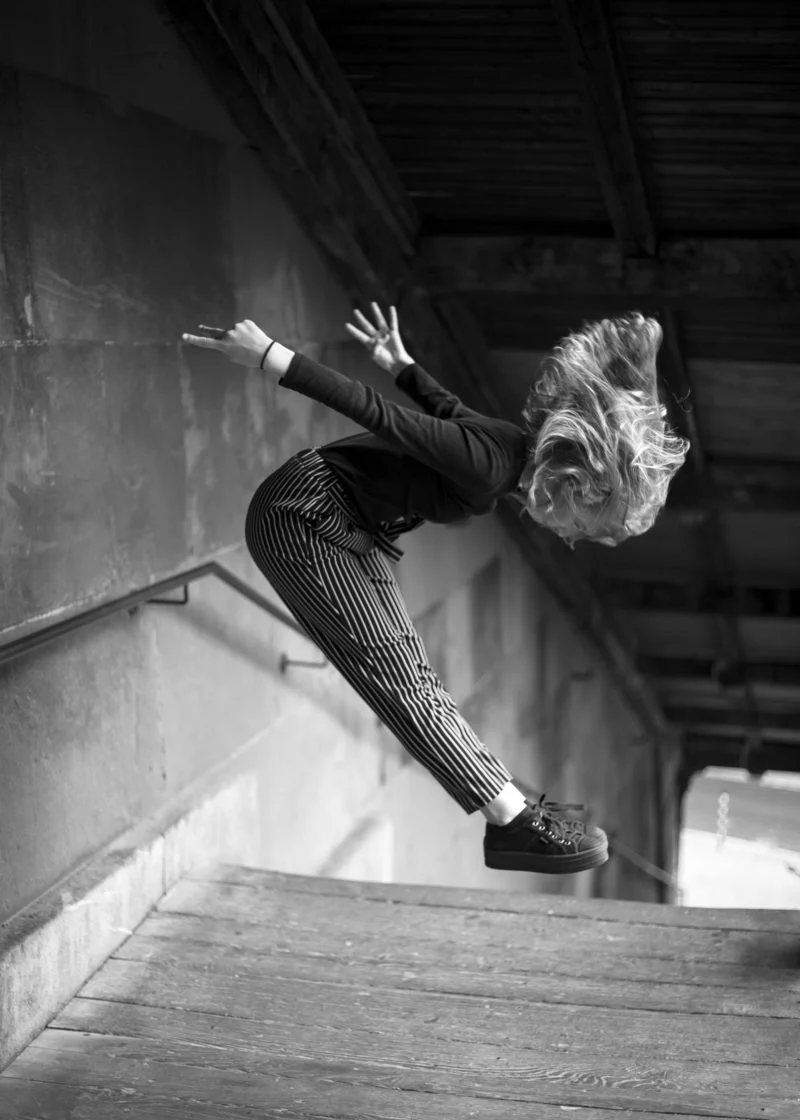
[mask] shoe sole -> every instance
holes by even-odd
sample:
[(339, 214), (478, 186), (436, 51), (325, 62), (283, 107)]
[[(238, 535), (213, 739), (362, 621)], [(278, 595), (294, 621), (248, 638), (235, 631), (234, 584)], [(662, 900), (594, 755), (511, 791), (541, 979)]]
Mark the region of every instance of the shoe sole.
[(609, 859), (607, 846), (580, 852), (561, 855), (538, 855), (530, 853), (495, 851), (484, 851), (485, 865), (491, 869), (524, 871), (551, 874), (573, 873), (591, 869), (603, 865)]

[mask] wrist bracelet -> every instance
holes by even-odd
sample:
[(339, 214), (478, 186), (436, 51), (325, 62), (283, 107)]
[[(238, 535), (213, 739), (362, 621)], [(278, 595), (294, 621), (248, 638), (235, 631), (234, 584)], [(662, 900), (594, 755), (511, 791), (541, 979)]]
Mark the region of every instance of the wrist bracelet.
[(263, 371), (264, 367), (264, 362), (270, 350), (277, 340), (273, 339), (269, 344), (266, 349), (262, 357), (259, 368)]

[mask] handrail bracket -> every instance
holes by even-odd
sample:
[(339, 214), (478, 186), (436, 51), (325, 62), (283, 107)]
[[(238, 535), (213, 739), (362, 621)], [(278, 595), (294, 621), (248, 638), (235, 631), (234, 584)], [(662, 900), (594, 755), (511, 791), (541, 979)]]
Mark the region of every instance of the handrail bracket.
[(183, 597), (179, 599), (154, 598), (144, 601), (148, 604), (156, 604), (182, 606), (189, 604), (189, 588), (188, 584), (184, 584), (182, 589)]

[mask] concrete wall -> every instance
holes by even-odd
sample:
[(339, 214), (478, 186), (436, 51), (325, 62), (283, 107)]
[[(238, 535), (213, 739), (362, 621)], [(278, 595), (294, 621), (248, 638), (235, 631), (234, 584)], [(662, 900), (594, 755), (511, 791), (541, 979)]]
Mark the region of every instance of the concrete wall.
[[(0, 304), (0, 402), (4, 461), (0, 508), (0, 569), (3, 639), (214, 556), (271, 595), (243, 548), (243, 521), (250, 495), (264, 475), (296, 450), (346, 434), (349, 422), (264, 378), (179, 346), (180, 333), (198, 323), (252, 318), (282, 340), (392, 392), (344, 334), (349, 304), (324, 260), (269, 181), (171, 30), (148, 7), (104, 0), (32, 1), (22, 16), (5, 9), (0, 20), (0, 78), (5, 96), (0, 174), (4, 265)], [(188, 608), (150, 606), (105, 621), (0, 670), (0, 921), (18, 911), (141, 819), (163, 808), (212, 768), (247, 765), (258, 790), (261, 863), (286, 871), (394, 877), (399, 880), (654, 897), (652, 882), (620, 860), (593, 874), (561, 879), (491, 873), (481, 865), (482, 816), (466, 817), (429, 776), (407, 757), (333, 670), (279, 669), (280, 653), (314, 659), (314, 649), (223, 585), (194, 584)], [(493, 518), (454, 528), (425, 527), (407, 540), (400, 581), (440, 673), (487, 744), (517, 773), (555, 798), (587, 800), (599, 821), (651, 859), (656, 855), (654, 755), (594, 654), (542, 588)]]

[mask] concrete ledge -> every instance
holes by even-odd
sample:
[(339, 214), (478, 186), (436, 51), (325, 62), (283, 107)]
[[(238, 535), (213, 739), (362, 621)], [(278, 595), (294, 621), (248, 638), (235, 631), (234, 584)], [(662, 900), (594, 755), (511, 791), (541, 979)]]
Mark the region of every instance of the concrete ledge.
[(5, 1067), (47, 1024), (138, 925), (179, 877), (211, 861), (223, 861), (252, 865), (258, 863), (259, 837), (258, 783), (253, 772), (239, 773), (232, 781), (230, 772), (203, 777), (201, 788), (192, 787), (160, 815), (121, 835), (110, 847), (0, 927), (0, 1071)]
[(164, 839), (159, 836), (141, 849), (108, 853), (96, 863), (82, 869), (57, 888), (14, 917), (0, 929), (0, 1071), (15, 1057), (135, 928), (163, 893)]

